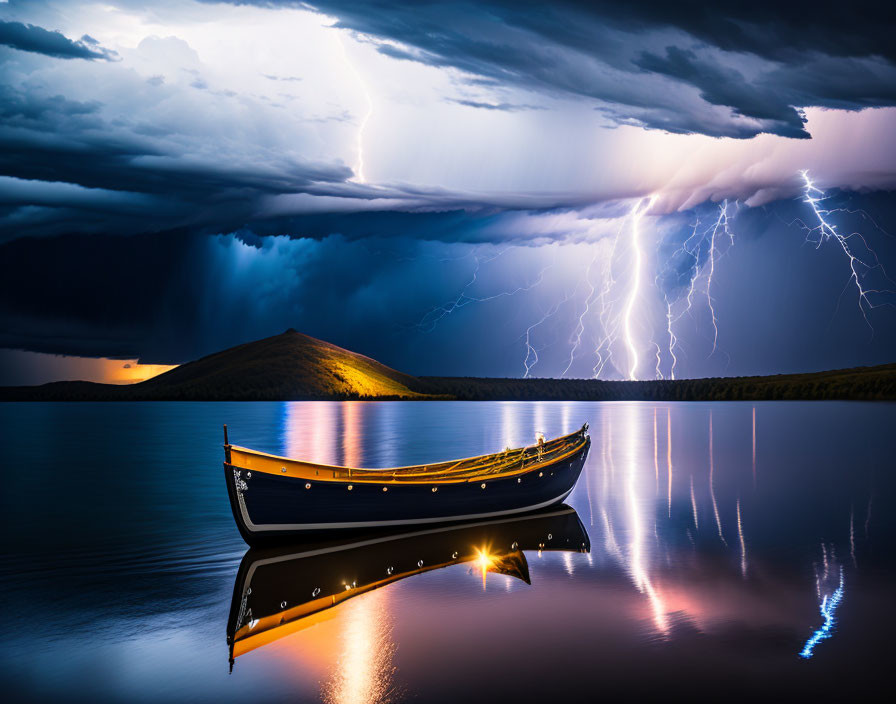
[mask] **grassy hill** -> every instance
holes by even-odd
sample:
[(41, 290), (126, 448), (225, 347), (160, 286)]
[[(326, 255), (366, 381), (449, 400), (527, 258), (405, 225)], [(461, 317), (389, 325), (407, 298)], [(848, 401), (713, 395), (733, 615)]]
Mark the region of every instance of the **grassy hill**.
[(415, 378), (396, 371), (370, 358), (289, 329), (282, 334), (237, 346), (183, 365), (141, 383), (123, 386), (82, 382), (58, 382), (35, 387), (8, 387), (0, 389), (0, 399), (13, 400), (300, 400), (377, 398), (382, 399), (414, 399), (422, 396), (409, 388), (419, 383)]
[(64, 401), (155, 400), (335, 400), (356, 399), (559, 400), (586, 401), (634, 400), (683, 401), (737, 400), (896, 400), (896, 364), (804, 374), (637, 382), (584, 379), (521, 379), (507, 378), (415, 377), (396, 371), (372, 359), (288, 329), (283, 334), (240, 345), (191, 362), (146, 381), (126, 386), (78, 382), (59, 382), (33, 387), (0, 387), (0, 400)]

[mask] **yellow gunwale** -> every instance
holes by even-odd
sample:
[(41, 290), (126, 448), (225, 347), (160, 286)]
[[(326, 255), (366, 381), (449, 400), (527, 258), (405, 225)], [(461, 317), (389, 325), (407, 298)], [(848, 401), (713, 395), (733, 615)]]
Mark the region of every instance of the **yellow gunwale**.
[(535, 445), (512, 449), (504, 452), (439, 462), (429, 465), (416, 465), (379, 469), (355, 468), (314, 463), (266, 453), (235, 445), (224, 446), (230, 451), (230, 465), (238, 469), (319, 482), (352, 484), (356, 483), (435, 484), (450, 484), (494, 479), (526, 474), (562, 461), (580, 451), (589, 440), (584, 427), (576, 431), (545, 442), (541, 447), (541, 456), (538, 455), (539, 446)]

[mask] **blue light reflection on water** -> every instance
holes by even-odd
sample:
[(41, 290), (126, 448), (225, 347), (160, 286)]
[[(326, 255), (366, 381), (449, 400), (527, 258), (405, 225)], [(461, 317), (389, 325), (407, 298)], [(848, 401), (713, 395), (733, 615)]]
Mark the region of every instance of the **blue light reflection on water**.
[[(892, 438), (896, 407), (885, 404), (396, 403), (162, 404), (0, 404), (5, 461), (20, 470), (7, 476), (0, 504), (16, 541), (6, 546), (2, 563), (8, 634), (0, 643), (1, 683), (26, 698), (113, 701), (167, 698), (205, 701), (312, 699), (347, 701), (360, 693), (404, 692), (423, 701), (452, 701), (476, 684), (485, 695), (496, 670), (516, 672), (501, 694), (549, 697), (553, 687), (593, 688), (596, 675), (603, 690), (636, 694), (646, 686), (712, 699), (715, 683), (749, 679), (755, 668), (776, 677), (777, 687), (801, 692), (851, 672), (868, 672), (893, 626), (885, 606), (894, 585), (894, 525), (886, 509), (893, 497)], [(491, 576), (483, 592), (480, 577), (461, 565), (403, 581), (330, 610), (327, 621), (241, 657), (229, 678), (223, 631), (237, 565), (244, 548), (232, 523), (221, 474), (221, 423), (229, 423), (232, 441), (266, 451), (355, 466), (385, 466), (468, 456), (569, 431), (588, 421), (594, 443), (583, 476), (569, 500), (591, 535), (591, 554), (529, 553), (532, 587)], [(810, 663), (793, 657), (817, 623), (820, 602), (823, 621)], [(812, 574), (820, 540), (825, 544), (823, 578)], [(832, 555), (850, 550), (849, 568), (836, 563)], [(698, 679), (686, 675), (695, 661), (705, 664)], [(844, 600), (840, 575), (850, 582), (850, 600)]]
[(820, 606), (820, 612), (823, 618), (823, 623), (811, 636), (799, 654), (804, 660), (813, 657), (815, 647), (819, 642), (832, 636), (832, 632), (835, 625), (835, 613), (844, 595), (844, 579), (843, 566), (839, 571), (839, 584), (833, 594), (824, 593)]

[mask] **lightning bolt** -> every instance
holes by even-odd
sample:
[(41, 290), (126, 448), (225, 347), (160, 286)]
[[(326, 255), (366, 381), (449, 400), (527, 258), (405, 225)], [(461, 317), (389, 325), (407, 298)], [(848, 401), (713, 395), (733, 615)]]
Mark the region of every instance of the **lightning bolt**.
[(490, 257), (484, 258), (474, 256), (475, 265), (470, 279), (464, 286), (456, 297), (427, 311), (416, 325), (423, 332), (432, 332), (440, 321), (457, 310), (473, 303), (481, 303), (531, 290), (543, 282), (545, 274), (556, 262), (556, 255), (552, 262), (544, 266), (539, 272), (534, 281), (487, 296), (473, 296), (468, 292), (478, 280), (479, 274), (482, 264), (493, 261), (514, 247), (508, 247)]
[[(735, 242), (734, 234), (730, 228), (729, 200), (725, 199), (719, 204), (716, 219), (707, 227), (702, 229), (699, 214), (696, 215), (690, 236), (683, 243), (670, 257), (663, 270), (658, 273), (655, 279), (656, 286), (662, 291), (661, 278), (669, 271), (670, 263), (680, 256), (684, 256), (693, 261), (686, 296), (670, 300), (668, 293), (663, 293), (666, 306), (666, 331), (668, 343), (667, 352), (671, 361), (669, 379), (675, 379), (675, 371), (678, 361), (676, 350), (678, 339), (674, 331), (675, 325), (684, 316), (692, 312), (698, 292), (698, 283), (703, 275), (705, 283), (702, 293), (706, 300), (713, 332), (711, 356), (717, 351), (719, 330), (712, 292), (716, 262), (727, 250), (721, 253), (717, 241), (720, 236), (727, 235), (731, 247)], [(675, 314), (675, 305), (684, 299), (684, 304), (679, 312)], [(701, 265), (704, 250), (707, 252), (706, 261)]]
[(525, 372), (523, 378), (529, 378), (532, 369), (538, 361), (538, 351), (531, 343), (531, 337), (534, 330), (558, 312), (559, 308), (573, 297), (578, 289), (578, 285), (573, 291), (557, 302), (537, 321), (528, 327), (525, 332), (526, 355), (524, 361)]
[(650, 208), (656, 200), (656, 196), (650, 196), (645, 207), (644, 203), (645, 199), (639, 200), (633, 212), (633, 218), (631, 242), (634, 253), (634, 260), (632, 270), (632, 281), (624, 316), (624, 336), (629, 355), (629, 365), (628, 378), (633, 381), (637, 379), (636, 374), (639, 362), (638, 350), (634, 341), (632, 326), (632, 315), (635, 303), (640, 295), (642, 262), (643, 256), (640, 241), (640, 222), (644, 212)]
[(719, 209), (719, 214), (710, 236), (709, 241), (710, 244), (708, 264), (709, 269), (706, 278), (706, 294), (707, 304), (711, 315), (711, 319), (714, 333), (712, 351), (710, 354), (714, 354), (717, 348), (718, 336), (718, 321), (712, 299), (711, 291), (716, 259), (716, 237), (720, 228), (723, 228), (724, 232), (728, 234), (733, 246), (734, 240), (733, 236), (728, 229), (728, 215), (727, 213), (728, 203), (725, 199)]
[[(873, 328), (867, 314), (870, 310), (883, 305), (893, 305), (889, 302), (873, 303), (870, 298), (870, 294), (893, 294), (892, 290), (871, 289), (864, 286), (862, 281), (873, 269), (880, 269), (886, 279), (892, 283), (877, 256), (860, 233), (856, 232), (844, 235), (839, 232), (836, 225), (831, 222), (831, 215), (840, 212), (858, 212), (840, 208), (829, 209), (824, 205), (827, 198), (824, 191), (815, 185), (806, 169), (800, 172), (803, 181), (803, 199), (810, 207), (818, 224), (812, 227), (798, 221), (807, 231), (806, 241), (815, 245), (819, 249), (826, 241), (835, 240), (847, 258), (850, 270), (847, 286), (852, 282), (858, 293), (858, 306), (865, 322), (873, 332)], [(870, 262), (863, 259), (853, 251), (849, 241), (857, 237), (872, 258)]]
[(669, 342), (668, 352), (671, 358), (670, 379), (675, 380), (675, 368), (677, 364), (677, 358), (675, 354), (675, 349), (677, 345), (677, 338), (673, 331), (672, 306), (667, 299), (667, 311), (666, 315), (667, 325), (667, 331)]
[(592, 370), (593, 378), (599, 378), (603, 372), (605, 365), (610, 362), (613, 352), (613, 346), (617, 339), (620, 320), (620, 316), (614, 313), (614, 305), (618, 302), (618, 298), (609, 298), (616, 289), (616, 280), (613, 267), (625, 227), (637, 209), (639, 201), (622, 221), (613, 241), (611, 252), (604, 271), (604, 282), (597, 300), (599, 307), (598, 315), (602, 336), (595, 350), (596, 362)]
[(595, 245), (593, 255), (586, 270), (584, 279), (590, 289), (585, 301), (585, 306), (578, 318), (576, 326), (574, 329), (574, 343), (571, 349), (568, 363), (560, 376), (564, 377), (571, 367), (573, 363), (576, 352), (581, 344), (581, 338), (585, 328), (584, 320), (589, 312), (593, 297), (596, 289), (591, 280), (591, 273), (598, 256), (598, 249)]
[(364, 132), (373, 112), (373, 102), (368, 88), (362, 76), (350, 59), (338, 30), (335, 35), (345, 64), (360, 88), (367, 107), (359, 122), (356, 137), (356, 161), (353, 169), (354, 175), (353, 180), (359, 183), (368, 183), (364, 171)]

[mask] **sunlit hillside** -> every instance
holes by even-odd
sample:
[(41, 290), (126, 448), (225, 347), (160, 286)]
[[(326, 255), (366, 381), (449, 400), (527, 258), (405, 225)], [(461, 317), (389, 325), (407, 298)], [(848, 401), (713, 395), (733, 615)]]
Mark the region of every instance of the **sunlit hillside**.
[(225, 395), (229, 398), (252, 399), (377, 398), (414, 398), (421, 395), (408, 388), (415, 382), (414, 378), (396, 371), (370, 358), (300, 333), (291, 329), (279, 335), (231, 348), (183, 365), (139, 385), (146, 395), (168, 395), (185, 399), (217, 398)]

